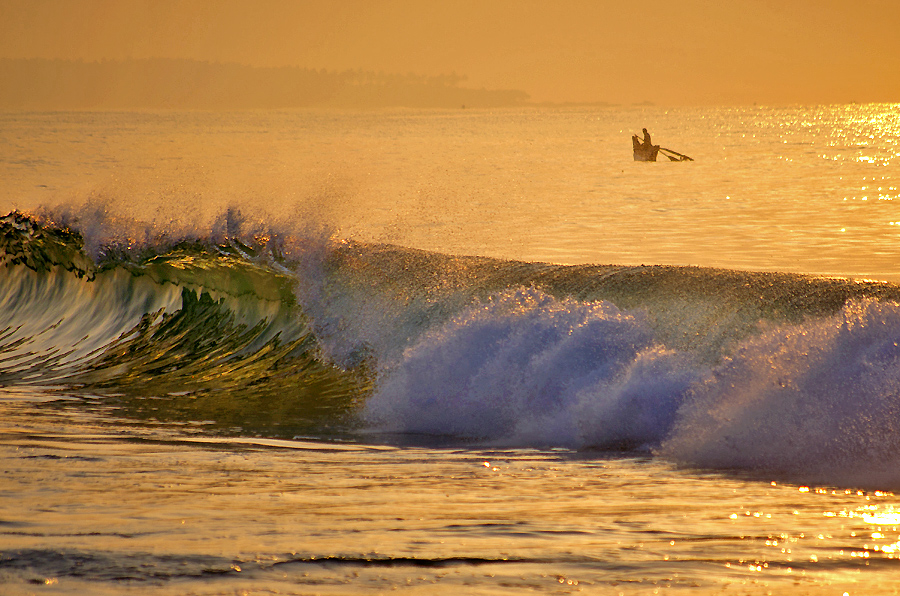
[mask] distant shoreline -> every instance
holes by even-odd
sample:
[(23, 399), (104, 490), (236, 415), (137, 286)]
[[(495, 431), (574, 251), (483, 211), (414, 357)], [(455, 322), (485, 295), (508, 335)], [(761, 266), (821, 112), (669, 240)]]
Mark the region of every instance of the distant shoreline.
[(176, 59), (154, 59), (90, 62), (70, 60), (24, 59), (0, 59), (0, 109), (64, 110), (155, 109), (195, 109), (199, 110), (303, 108), (309, 107), (359, 108), (399, 107), (424, 108), (459, 108), (510, 107), (526, 105), (529, 94), (519, 90), (478, 89), (461, 86), (466, 78), (455, 74), (438, 76), (404, 75), (377, 73), (359, 70), (331, 71), (294, 67), (262, 68), (230, 63), (218, 63)]
[[(391, 74), (358, 70), (332, 71), (295, 67), (256, 67), (234, 63), (222, 63), (183, 59), (154, 59), (87, 61), (36, 59), (0, 59), (0, 111), (225, 111), (289, 109), (449, 109), (536, 108), (560, 109), (573, 108), (662, 108), (657, 102), (618, 103), (605, 101), (532, 101), (525, 91), (513, 89), (490, 89), (465, 87), (466, 76), (454, 74), (434, 76)], [(718, 107), (812, 107), (818, 105), (854, 105), (858, 102), (810, 104), (795, 103), (761, 104), (723, 104)], [(717, 107), (713, 105), (685, 104), (671, 107)], [(864, 102), (892, 104), (896, 102)]]

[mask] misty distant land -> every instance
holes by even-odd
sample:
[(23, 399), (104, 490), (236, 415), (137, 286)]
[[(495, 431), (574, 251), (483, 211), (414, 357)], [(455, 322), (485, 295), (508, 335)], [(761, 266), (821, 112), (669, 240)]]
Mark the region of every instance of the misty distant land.
[(402, 107), (420, 108), (501, 107), (527, 105), (529, 94), (519, 90), (474, 89), (460, 86), (466, 79), (455, 74), (442, 76), (398, 75), (355, 70), (338, 72), (294, 67), (264, 68), (228, 63), (215, 63), (182, 59), (150, 59), (90, 62), (67, 60), (28, 59), (0, 59), (0, 109), (51, 110), (132, 109), (187, 109), (210, 110), (245, 109), (281, 109), (315, 107), (357, 108)]

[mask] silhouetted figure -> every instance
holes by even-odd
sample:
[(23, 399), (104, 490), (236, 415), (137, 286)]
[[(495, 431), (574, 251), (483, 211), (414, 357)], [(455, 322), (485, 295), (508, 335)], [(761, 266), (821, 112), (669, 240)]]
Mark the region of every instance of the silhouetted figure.
[(653, 147), (650, 135), (646, 128), (642, 128), (643, 136), (643, 140), (637, 135), (632, 135), (634, 150), (642, 150), (649, 151)]
[(643, 128), (643, 142), (638, 135), (632, 135), (634, 154), (635, 161), (655, 161), (660, 147), (652, 145), (652, 143), (650, 135), (646, 128)]
[(642, 144), (645, 149), (648, 149), (652, 147), (651, 137), (646, 128), (642, 128), (643, 136), (643, 142)]

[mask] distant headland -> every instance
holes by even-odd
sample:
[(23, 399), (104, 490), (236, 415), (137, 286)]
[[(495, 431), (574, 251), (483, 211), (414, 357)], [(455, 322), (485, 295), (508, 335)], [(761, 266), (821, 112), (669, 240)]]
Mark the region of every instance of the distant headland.
[(466, 78), (455, 74), (439, 76), (403, 75), (368, 72), (360, 70), (330, 71), (294, 67), (264, 68), (228, 63), (215, 63), (182, 59), (150, 59), (90, 62), (69, 60), (21, 59), (0, 59), (0, 109), (192, 109), (205, 110), (250, 109), (282, 109), (312, 107), (362, 108), (393, 107), (431, 108), (496, 107), (525, 105), (529, 94), (519, 90), (474, 89), (461, 86)]

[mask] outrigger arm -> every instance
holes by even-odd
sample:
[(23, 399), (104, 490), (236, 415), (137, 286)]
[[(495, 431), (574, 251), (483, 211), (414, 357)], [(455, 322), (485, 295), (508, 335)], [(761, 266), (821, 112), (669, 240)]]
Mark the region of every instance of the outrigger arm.
[[(665, 152), (666, 156), (672, 161), (695, 161), (691, 157), (674, 151), (669, 149), (660, 147), (659, 151)], [(669, 156), (668, 153), (674, 154)]]

